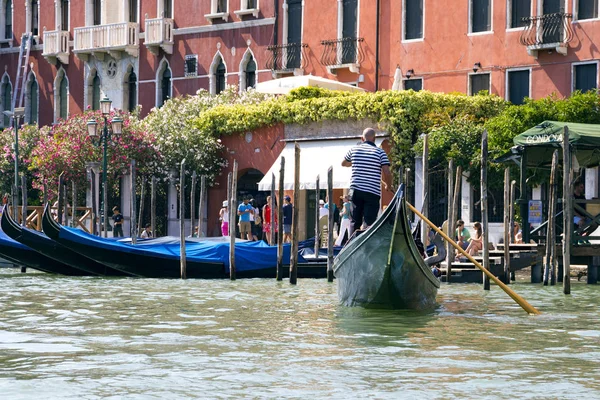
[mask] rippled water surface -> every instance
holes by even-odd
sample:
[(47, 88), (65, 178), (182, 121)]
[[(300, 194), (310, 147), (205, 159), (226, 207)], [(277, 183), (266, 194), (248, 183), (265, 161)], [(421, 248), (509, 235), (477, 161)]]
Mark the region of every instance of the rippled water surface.
[(538, 317), (528, 316), (497, 287), (486, 293), (477, 285), (443, 285), (438, 295), (439, 308), (428, 314), (340, 307), (337, 303), (336, 286), (323, 280), (299, 280), (298, 286), (272, 280), (248, 280), (228, 281), (72, 278), (33, 273), (21, 274), (16, 269), (1, 269), (0, 274), (0, 399), (67, 399), (260, 398), (396, 398), (452, 399), (473, 398), (600, 398), (600, 286), (573, 282), (571, 296), (564, 296), (560, 287), (545, 287), (522, 282), (511, 286), (544, 313)]

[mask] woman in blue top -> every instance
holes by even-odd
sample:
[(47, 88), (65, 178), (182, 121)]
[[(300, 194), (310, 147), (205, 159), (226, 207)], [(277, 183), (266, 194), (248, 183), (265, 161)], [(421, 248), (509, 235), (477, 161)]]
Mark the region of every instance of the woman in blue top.
[(334, 246), (341, 246), (344, 237), (346, 232), (348, 233), (348, 239), (350, 238), (353, 232), (353, 229), (351, 217), (351, 205), (348, 194), (343, 197), (343, 207), (340, 213), (341, 219), (341, 223), (340, 232)]

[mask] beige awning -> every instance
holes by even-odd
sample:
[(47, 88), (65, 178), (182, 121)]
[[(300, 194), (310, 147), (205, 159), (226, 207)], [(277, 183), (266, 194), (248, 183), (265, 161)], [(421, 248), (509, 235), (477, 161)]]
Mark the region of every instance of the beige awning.
[(338, 90), (354, 92), (363, 92), (366, 90), (346, 83), (311, 75), (306, 75), (304, 76), (294, 76), (281, 78), (257, 83), (256, 88), (258, 92), (274, 94), (287, 94), (293, 89), (301, 87), (318, 87), (333, 90)]
[[(327, 188), (327, 175), (329, 167), (333, 167), (333, 189), (350, 188), (351, 168), (340, 166), (348, 150), (360, 142), (361, 138), (345, 138), (341, 139), (305, 141), (299, 141), (300, 151), (300, 190), (310, 189), (314, 190), (316, 186), (316, 177), (320, 176), (320, 188)], [(281, 158), (285, 156), (284, 190), (292, 190), (294, 183), (294, 152), (295, 142), (288, 142), (277, 159), (263, 178), (258, 184), (258, 191), (271, 190), (272, 174), (275, 174), (276, 188), (278, 190)], [(385, 138), (376, 138), (376, 143), (379, 147)]]

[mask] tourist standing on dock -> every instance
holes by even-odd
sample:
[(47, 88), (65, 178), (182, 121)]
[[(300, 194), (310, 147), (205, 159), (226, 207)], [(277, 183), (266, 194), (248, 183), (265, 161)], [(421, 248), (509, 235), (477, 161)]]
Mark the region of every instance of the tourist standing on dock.
[(348, 195), (346, 195), (342, 197), (343, 199), (343, 203), (342, 208), (340, 213), (341, 219), (341, 225), (339, 234), (334, 246), (341, 246), (346, 232), (347, 232), (349, 240), (353, 232), (353, 229), (351, 217), (351, 205), (350, 200)]
[(250, 199), (246, 196), (243, 200), (242, 204), (238, 206), (239, 226), (240, 232), (240, 236), (243, 240), (245, 238), (251, 242), (253, 240), (252, 236), (250, 219), (251, 215), (255, 210), (249, 202)]
[(342, 162), (342, 166), (348, 167), (352, 167), (350, 188), (353, 207), (354, 230), (360, 229), (363, 223), (363, 218), (367, 227), (374, 223), (376, 219), (380, 208), (381, 188), (382, 181), (385, 189), (391, 190), (391, 182), (392, 176), (389, 168), (390, 164), (389, 160), (384, 150), (375, 146), (375, 131), (371, 128), (367, 128), (363, 131), (362, 138), (362, 143), (355, 146), (350, 149)]
[(119, 206), (115, 206), (112, 208), (113, 214), (112, 218), (114, 223), (113, 232), (113, 237), (124, 237), (122, 225), (123, 221), (123, 216), (120, 212)]
[[(277, 204), (272, 204), (272, 200), (271, 196), (267, 196), (267, 202), (262, 211), (263, 215), (263, 231), (267, 239), (267, 243), (272, 246), (271, 239), (272, 239), (270, 234), (271, 230), (271, 207)], [(275, 213), (275, 229), (277, 232), (277, 213)]]
[(222, 207), (219, 212), (219, 219), (221, 222), (221, 230), (222, 236), (229, 236), (229, 222), (228, 201), (226, 200), (222, 202)]
[(283, 213), (283, 239), (285, 244), (291, 242), (291, 230), (293, 214), (293, 206), (291, 202), (291, 198), (288, 194), (284, 198)]

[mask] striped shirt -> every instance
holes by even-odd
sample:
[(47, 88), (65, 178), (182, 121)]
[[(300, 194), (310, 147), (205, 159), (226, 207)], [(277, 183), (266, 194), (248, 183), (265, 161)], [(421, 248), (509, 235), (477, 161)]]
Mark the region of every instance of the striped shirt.
[(349, 150), (344, 159), (352, 163), (351, 181), (350, 188), (370, 193), (381, 196), (381, 180), (382, 166), (390, 165), (389, 160), (384, 150), (375, 146), (374, 142), (362, 142)]

